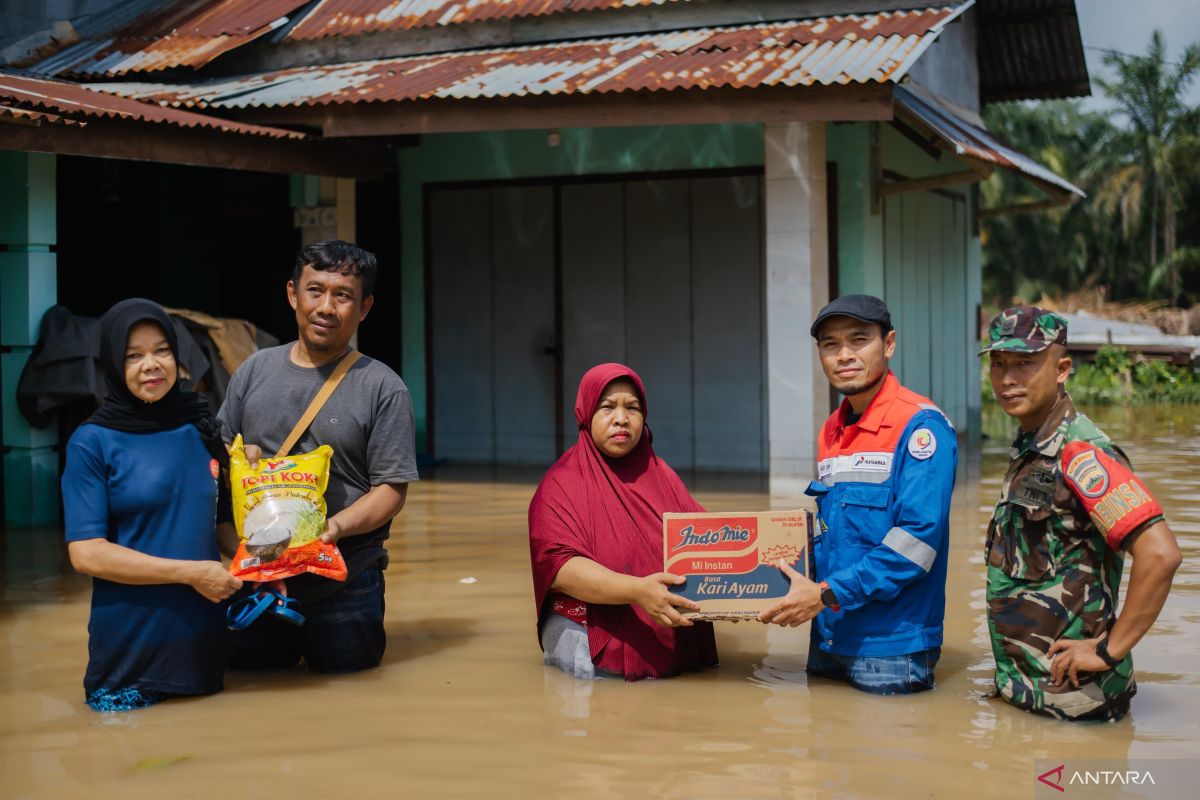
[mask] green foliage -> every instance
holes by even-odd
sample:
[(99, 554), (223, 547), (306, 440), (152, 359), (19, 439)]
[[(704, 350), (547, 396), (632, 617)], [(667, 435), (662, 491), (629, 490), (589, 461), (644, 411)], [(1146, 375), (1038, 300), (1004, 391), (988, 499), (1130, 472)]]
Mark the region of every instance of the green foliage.
[[(1187, 223), (1197, 218), (1196, 203), (1200, 195), (1200, 110), (1185, 101), (1190, 84), (1200, 73), (1200, 43), (1187, 47), (1178, 61), (1169, 61), (1161, 32), (1155, 32), (1143, 56), (1111, 54), (1104, 59), (1108, 75), (1095, 81), (1113, 106), (1113, 113), (1087, 113), (1074, 101), (990, 105), (984, 112), (985, 123), (1001, 137), (1079, 185), (1089, 196), (1067, 208), (1036, 214), (1004, 215), (983, 222), (984, 294), (1000, 306), (1016, 295), (1033, 301), (1041, 294), (1059, 294), (1103, 284), (1115, 300), (1151, 298), (1186, 304), (1200, 300), (1200, 262), (1194, 249), (1200, 246), (1200, 229)], [(1043, 200), (1022, 180), (998, 172), (980, 189), (985, 208)]]
[(1124, 347), (1106, 346), (1099, 349), (1091, 366), (1094, 372), (1108, 380), (1118, 381), (1128, 377), (1134, 360)]
[(1124, 348), (1114, 347), (1103, 347), (1097, 353), (1093, 363), (1077, 363), (1068, 382), (1068, 389), (1077, 402), (1099, 404), (1114, 404), (1134, 402), (1134, 383), (1132, 371), (1134, 360)]
[[(1084, 285), (1093, 274), (1101, 281), (1128, 273), (1119, 234), (1108, 215), (1096, 214), (1085, 200), (1066, 207), (1039, 213), (1013, 214), (990, 218), (983, 222), (984, 294), (1002, 308), (1014, 295), (1034, 300), (1044, 291)], [(1104, 145), (1115, 133), (1108, 116), (1081, 111), (1077, 101), (1050, 101), (1034, 104), (992, 104), (983, 112), (988, 126), (1024, 152), (1090, 191), (1089, 171), (1102, 156)], [(983, 207), (996, 207), (1038, 202), (1044, 199), (1029, 182), (1006, 171), (998, 171), (980, 187)]]
[[(1076, 362), (1067, 385), (1073, 400), (1079, 404), (1114, 405), (1139, 405), (1159, 403), (1200, 404), (1200, 376), (1193, 368), (1174, 366), (1164, 361), (1148, 359), (1138, 353), (1131, 353), (1122, 347), (1106, 346), (1098, 350), (1094, 361), (1090, 363)], [(995, 403), (995, 396), (988, 377), (987, 359), (982, 359), (982, 398), (985, 403)]]
[(1162, 361), (1143, 361), (1134, 365), (1133, 382), (1139, 402), (1159, 402), (1200, 404), (1200, 380), (1192, 369), (1173, 367)]

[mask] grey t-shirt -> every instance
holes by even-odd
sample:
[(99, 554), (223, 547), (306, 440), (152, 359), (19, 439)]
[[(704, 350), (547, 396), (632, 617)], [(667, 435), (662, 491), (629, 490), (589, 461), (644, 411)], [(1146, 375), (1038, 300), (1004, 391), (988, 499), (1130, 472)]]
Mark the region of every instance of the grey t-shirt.
[[(364, 356), (354, 365), (291, 452), (309, 452), (324, 444), (334, 449), (330, 478), (325, 496), (330, 516), (349, 506), (376, 485), (406, 483), (418, 480), (414, 442), (414, 419), (410, 395), (403, 381), (385, 364)], [(254, 353), (234, 374), (218, 416), (228, 442), (239, 432), (246, 443), (259, 445), (266, 457), (275, 453), (339, 361), (316, 368), (298, 366), (289, 357), (294, 342)], [(350, 581), (369, 566), (386, 559), (385, 545), (389, 524), (375, 531), (342, 539), (338, 545), (347, 562)], [(344, 584), (307, 574), (288, 580), (289, 591), (304, 603), (332, 593)]]

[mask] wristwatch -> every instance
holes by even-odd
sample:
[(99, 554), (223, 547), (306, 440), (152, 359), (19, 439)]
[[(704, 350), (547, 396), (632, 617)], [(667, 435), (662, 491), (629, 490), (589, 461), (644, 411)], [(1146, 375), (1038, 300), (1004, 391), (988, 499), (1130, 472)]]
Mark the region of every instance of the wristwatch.
[(1109, 668), (1116, 668), (1122, 662), (1114, 657), (1108, 651), (1107, 647), (1108, 641), (1107, 635), (1096, 644), (1095, 652)]
[(825, 581), (821, 581), (818, 586), (821, 590), (820, 596), (824, 605), (834, 611), (840, 611), (840, 606), (835, 594)]

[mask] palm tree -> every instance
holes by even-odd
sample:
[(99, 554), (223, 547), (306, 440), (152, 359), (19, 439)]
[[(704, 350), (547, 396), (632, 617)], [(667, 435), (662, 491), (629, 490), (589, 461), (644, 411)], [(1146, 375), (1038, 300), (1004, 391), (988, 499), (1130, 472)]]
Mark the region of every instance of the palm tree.
[(1127, 238), (1146, 222), (1148, 253), (1147, 276), (1156, 271), (1164, 275), (1170, 302), (1178, 302), (1181, 293), (1179, 259), (1174, 256), (1177, 248), (1177, 216), (1182, 205), (1187, 180), (1197, 172), (1196, 156), (1200, 153), (1200, 109), (1187, 104), (1185, 97), (1189, 84), (1200, 72), (1200, 44), (1189, 45), (1178, 62), (1168, 62), (1163, 35), (1157, 30), (1153, 33), (1145, 57), (1110, 52), (1103, 61), (1116, 77), (1097, 81), (1106, 95), (1117, 104), (1117, 110), (1128, 122), (1104, 148), (1106, 156), (1096, 165), (1104, 176), (1097, 193), (1098, 206), (1109, 213), (1119, 212)]
[[(1129, 248), (1111, 222), (1112, 213), (1097, 212), (1094, 199), (1102, 177), (1093, 166), (1105, 157), (1106, 147), (1117, 132), (1108, 114), (1083, 110), (1077, 101), (1051, 100), (1034, 103), (1002, 103), (986, 105), (982, 113), (987, 126), (993, 133), (1059, 174), (1067, 176), (1089, 194), (1088, 199), (1048, 211), (987, 218), (982, 224), (985, 295), (1002, 306), (1017, 296), (1032, 302), (1041, 294), (1065, 292), (1101, 284), (1111, 286), (1115, 296), (1139, 294), (1140, 282), (1127, 270)], [(999, 170), (980, 186), (982, 207), (1000, 207), (1044, 200), (1042, 193), (1026, 181)]]

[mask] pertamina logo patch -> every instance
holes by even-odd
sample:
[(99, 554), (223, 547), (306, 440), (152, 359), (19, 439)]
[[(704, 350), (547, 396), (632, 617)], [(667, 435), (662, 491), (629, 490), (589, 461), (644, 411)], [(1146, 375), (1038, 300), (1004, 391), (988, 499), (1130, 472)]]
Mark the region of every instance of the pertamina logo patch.
[(853, 455), (853, 460), (851, 466), (854, 470), (877, 471), (886, 472), (891, 470), (891, 454), (885, 453), (858, 453)]
[(907, 448), (910, 456), (921, 461), (931, 458), (935, 453), (937, 448), (937, 439), (931, 430), (927, 428), (921, 428), (913, 432), (908, 441)]
[(215, 459), (211, 459), (209, 464), (211, 476), (215, 479), (219, 477), (219, 462)]
[(1066, 469), (1066, 475), (1078, 488), (1085, 497), (1094, 498), (1102, 496), (1108, 489), (1110, 482), (1109, 473), (1097, 458), (1094, 450), (1086, 450), (1079, 453), (1070, 460)]

